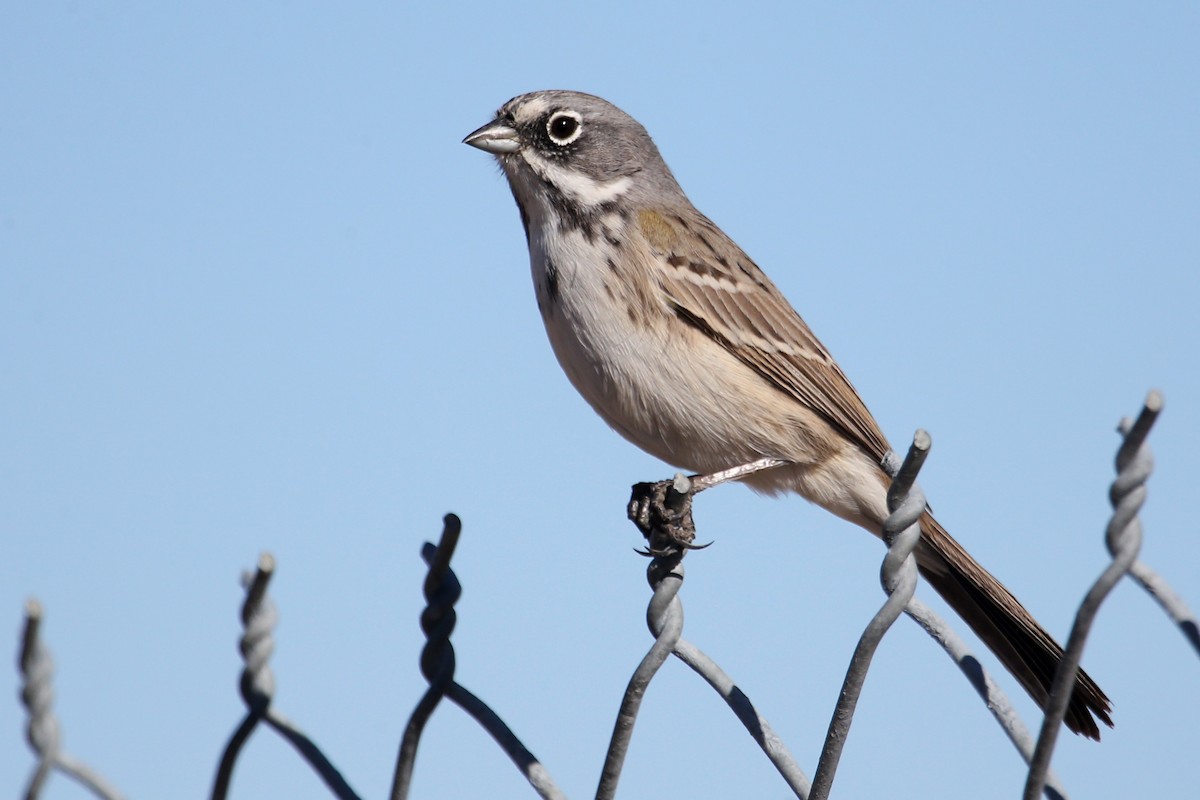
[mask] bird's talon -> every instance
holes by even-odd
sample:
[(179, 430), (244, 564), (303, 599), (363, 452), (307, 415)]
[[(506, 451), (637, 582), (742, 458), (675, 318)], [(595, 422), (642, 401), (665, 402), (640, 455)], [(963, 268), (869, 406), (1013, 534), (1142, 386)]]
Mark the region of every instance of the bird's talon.
[(639, 553), (650, 557), (677, 556), (681, 550), (700, 549), (705, 546), (694, 546), (695, 530), (691, 512), (692, 491), (682, 492), (675, 488), (675, 480), (635, 483), (627, 509), (628, 516), (647, 540), (647, 548)]

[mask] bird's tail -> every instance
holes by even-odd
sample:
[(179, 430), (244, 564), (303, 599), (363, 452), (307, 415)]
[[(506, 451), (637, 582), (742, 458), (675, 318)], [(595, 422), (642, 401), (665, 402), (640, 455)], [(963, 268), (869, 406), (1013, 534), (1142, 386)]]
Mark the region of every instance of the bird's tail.
[[(1058, 664), (1063, 654), (1062, 649), (1010, 592), (971, 557), (927, 512), (921, 519), (922, 537), (917, 552), (918, 565), (922, 575), (993, 652), (1041, 707), (1045, 708)], [(1087, 673), (1079, 669), (1064, 722), (1071, 731), (1099, 741), (1100, 734), (1095, 717), (1112, 728), (1109, 699)]]

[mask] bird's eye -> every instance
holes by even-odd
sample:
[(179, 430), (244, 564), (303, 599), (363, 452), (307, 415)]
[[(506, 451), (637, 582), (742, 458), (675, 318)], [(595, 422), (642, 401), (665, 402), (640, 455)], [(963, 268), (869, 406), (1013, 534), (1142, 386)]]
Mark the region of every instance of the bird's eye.
[(559, 111), (550, 116), (547, 122), (547, 131), (550, 138), (557, 145), (564, 146), (574, 142), (582, 132), (582, 122), (580, 116), (574, 111)]

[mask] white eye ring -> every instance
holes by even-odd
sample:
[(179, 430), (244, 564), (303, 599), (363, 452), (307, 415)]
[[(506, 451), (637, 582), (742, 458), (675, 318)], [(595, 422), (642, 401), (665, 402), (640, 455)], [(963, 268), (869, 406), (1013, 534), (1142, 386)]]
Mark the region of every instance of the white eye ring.
[(560, 146), (566, 146), (578, 139), (582, 132), (582, 118), (577, 112), (570, 110), (561, 110), (552, 114), (547, 121), (546, 125), (547, 133), (552, 142)]

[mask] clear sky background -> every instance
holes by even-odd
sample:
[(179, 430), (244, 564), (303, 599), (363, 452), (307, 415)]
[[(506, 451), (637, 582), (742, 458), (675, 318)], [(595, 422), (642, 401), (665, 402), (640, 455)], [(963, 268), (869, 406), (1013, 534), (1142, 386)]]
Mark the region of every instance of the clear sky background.
[[(833, 351), (897, 447), (924, 426), (935, 444), (921, 482), (944, 524), (1060, 637), (1106, 558), (1103, 542), (1118, 418), (1137, 412), (1148, 388), (1164, 390), (1143, 556), (1200, 606), (1194, 472), (1200, 445), (1200, 12), (1193, 3), (838, 4), (531, 2), (467, 4), (5, 3), (0, 20), (0, 616), (14, 654), (25, 598), (42, 599), (66, 745), (134, 798), (204, 797), (224, 742), (244, 711), (237, 695), (239, 576), (266, 549), (278, 556), (277, 706), (312, 734), (363, 796), (385, 796), (403, 723), (420, 695), (421, 547), (453, 509), (466, 524), (455, 566), (465, 585), (455, 637), (459, 680), (494, 706), (573, 798), (593, 794), (622, 689), (648, 644), (640, 537), (623, 516), (629, 485), (673, 472), (609, 432), (559, 373), (535, 309), (518, 213), (491, 159), (459, 142), (512, 95), (540, 88), (580, 88), (611, 99), (646, 125), (690, 197), (761, 264)], [(757, 703), (811, 776), (851, 648), (880, 601), (877, 541), (798, 499), (768, 500), (734, 485), (703, 495), (696, 512), (702, 538), (717, 544), (687, 559), (685, 635), (713, 656)], [(954, 666), (911, 622), (902, 619), (878, 651), (837, 780), (837, 796), (1018, 797), (1025, 768)], [(1145, 594), (1122, 584), (1100, 616), (1084, 662), (1113, 700), (1117, 725), (1099, 745), (1064, 735), (1054, 765), (1075, 797), (1181, 796), (1195, 789), (1200, 662)], [(788, 791), (722, 702), (681, 663), (670, 661), (649, 689), (622, 781), (622, 797), (785, 797)], [(487, 735), (449, 704), (428, 725), (417, 766), (414, 797), (526, 798), (533, 794)], [(234, 797), (327, 797), (290, 748), (265, 729), (254, 736), (235, 773)], [(0, 794), (16, 795), (31, 764), (12, 670), (0, 709)], [(1033, 727), (1035, 709), (1006, 674), (997, 676)], [(79, 798), (80, 789), (56, 776), (43, 797)]]

